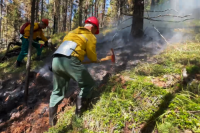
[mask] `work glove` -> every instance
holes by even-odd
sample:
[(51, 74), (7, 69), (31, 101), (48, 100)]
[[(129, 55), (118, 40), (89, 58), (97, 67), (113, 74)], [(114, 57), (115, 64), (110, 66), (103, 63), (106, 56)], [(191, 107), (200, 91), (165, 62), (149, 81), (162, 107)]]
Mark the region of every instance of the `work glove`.
[(44, 45), (46, 47), (48, 47), (48, 41), (46, 41)]

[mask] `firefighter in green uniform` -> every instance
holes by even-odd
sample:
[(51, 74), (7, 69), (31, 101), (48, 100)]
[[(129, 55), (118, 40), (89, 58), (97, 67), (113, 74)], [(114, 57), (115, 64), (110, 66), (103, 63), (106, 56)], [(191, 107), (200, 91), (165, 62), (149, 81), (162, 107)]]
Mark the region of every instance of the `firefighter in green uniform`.
[(83, 108), (88, 104), (88, 99), (91, 98), (91, 92), (95, 85), (95, 82), (87, 70), (81, 62), (84, 60), (84, 56), (87, 55), (88, 58), (92, 61), (97, 62), (101, 62), (97, 59), (96, 48), (96, 37), (93, 35), (99, 33), (99, 23), (96, 17), (89, 17), (85, 22), (85, 26), (83, 27), (79, 27), (76, 29), (68, 33), (64, 38), (62, 43), (53, 55), (52, 69), (53, 73), (53, 90), (50, 98), (49, 111), (49, 122), (50, 126), (52, 126), (56, 124), (56, 120), (55, 116), (57, 112), (58, 105), (63, 99), (67, 90), (70, 79), (71, 78), (78, 82), (78, 84), (81, 89), (80, 93), (77, 97), (76, 107), (76, 111), (75, 112), (77, 116), (81, 116), (83, 112)]
[[(34, 41), (32, 43), (33, 47), (35, 47), (37, 51), (37, 55), (36, 59), (39, 60), (40, 60), (40, 58), (43, 48), (42, 44), (41, 46), (36, 40), (38, 36), (39, 37), (45, 42), (45, 46), (49, 45), (48, 44), (48, 41), (46, 37), (45, 37), (43, 32), (42, 29), (45, 29), (48, 25), (48, 19), (41, 19), (43, 20), (39, 23), (34, 23), (34, 27), (33, 38)], [(25, 27), (21, 26), (25, 29), (22, 29), (21, 28), (20, 32), (22, 35), (23, 34), (21, 38), (22, 42), (21, 50), (19, 55), (18, 56), (16, 64), (16, 67), (20, 67), (22, 61), (27, 54), (28, 52), (29, 42), (30, 32), (30, 28), (31, 26), (29, 22), (28, 25)], [(21, 30), (22, 30), (24, 31), (22, 31)]]

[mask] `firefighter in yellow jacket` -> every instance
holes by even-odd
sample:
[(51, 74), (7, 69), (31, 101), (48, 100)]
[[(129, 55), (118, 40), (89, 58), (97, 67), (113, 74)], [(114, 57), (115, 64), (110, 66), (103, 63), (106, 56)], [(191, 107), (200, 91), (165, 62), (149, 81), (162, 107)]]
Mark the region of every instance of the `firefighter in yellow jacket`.
[[(34, 23), (34, 27), (33, 31), (34, 29), (33, 36), (33, 40), (32, 44), (34, 48), (35, 47), (37, 51), (37, 55), (36, 59), (39, 60), (40, 60), (40, 57), (42, 52), (43, 46), (39, 44), (36, 40), (37, 37), (40, 37), (45, 43), (45, 45), (48, 45), (48, 41), (46, 37), (45, 37), (43, 32), (42, 29), (45, 29), (48, 25), (48, 19), (41, 19), (43, 20), (39, 23)], [(17, 59), (16, 67), (20, 67), (22, 61), (27, 54), (28, 52), (29, 43), (30, 31), (30, 27), (31, 25), (30, 24), (26, 26), (23, 32), (24, 32), (23, 36), (21, 37), (22, 43), (21, 50), (19, 55)]]
[[(53, 55), (52, 69), (53, 73), (53, 90), (50, 98), (49, 111), (49, 122), (50, 126), (52, 126), (56, 124), (56, 122), (55, 115), (57, 111), (58, 105), (63, 99), (65, 95), (66, 90), (67, 90), (70, 78), (71, 78), (78, 82), (79, 86), (82, 89), (77, 97), (76, 110), (75, 114), (76, 113), (78, 116), (82, 115), (83, 109), (88, 102), (88, 100), (91, 96), (92, 89), (94, 88), (95, 84), (95, 82), (87, 70), (81, 62), (84, 60), (84, 56), (87, 55), (87, 56), (91, 61), (98, 62), (96, 51), (96, 37), (93, 35), (99, 33), (99, 23), (96, 17), (89, 17), (85, 22), (85, 26), (83, 27), (79, 27), (76, 29), (68, 33), (64, 38), (62, 43)], [(85, 103), (84, 105), (82, 104)]]

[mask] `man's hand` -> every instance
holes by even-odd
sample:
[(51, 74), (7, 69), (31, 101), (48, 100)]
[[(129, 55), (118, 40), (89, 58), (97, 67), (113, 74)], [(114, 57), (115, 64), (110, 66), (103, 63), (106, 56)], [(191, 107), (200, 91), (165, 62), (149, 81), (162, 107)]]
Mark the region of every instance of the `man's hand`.
[(48, 47), (48, 41), (46, 41), (44, 45), (46, 47)]

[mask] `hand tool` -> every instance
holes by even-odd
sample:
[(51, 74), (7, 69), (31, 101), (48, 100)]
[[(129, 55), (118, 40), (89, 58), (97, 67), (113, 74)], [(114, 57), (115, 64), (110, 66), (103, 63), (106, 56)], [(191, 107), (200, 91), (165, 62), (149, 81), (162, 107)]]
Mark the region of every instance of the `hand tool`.
[[(112, 63), (115, 63), (115, 56), (114, 51), (111, 47), (111, 55), (109, 56), (104, 57), (106, 58), (102, 58), (101, 57), (100, 62), (111, 60)], [(84, 61), (86, 62), (82, 62), (82, 64), (86, 64), (95, 63), (100, 63), (96, 61)]]

